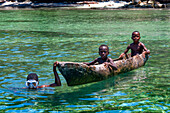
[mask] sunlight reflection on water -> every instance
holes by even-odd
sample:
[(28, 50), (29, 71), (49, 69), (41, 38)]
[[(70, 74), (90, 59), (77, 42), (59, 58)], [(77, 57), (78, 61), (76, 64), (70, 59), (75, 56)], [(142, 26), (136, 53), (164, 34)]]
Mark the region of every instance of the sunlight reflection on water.
[[(0, 55), (1, 61), (0, 70), (1, 68), (0, 77), (0, 110), (7, 112), (49, 112), (53, 113), (58, 112), (72, 112), (76, 111), (85, 112), (112, 113), (122, 112), (122, 113), (155, 111), (156, 112), (169, 112), (168, 93), (167, 95), (168, 88), (169, 72), (168, 63), (169, 55), (169, 32), (165, 31), (168, 28), (167, 11), (138, 11), (118, 10), (114, 11), (88, 10), (45, 10), (25, 11), (19, 10), (17, 11), (1, 11), (2, 16), (0, 22), (1, 26), (0, 39)], [(133, 30), (140, 30), (142, 36), (141, 41), (146, 44), (147, 48), (151, 49), (151, 56), (147, 64), (143, 67), (107, 80), (95, 83), (76, 86), (72, 87), (68, 87), (64, 77), (59, 73), (62, 83), (62, 87), (48, 88), (44, 88), (36, 90), (30, 90), (22, 89), (25, 85), (26, 76), (31, 72), (35, 72), (39, 75), (40, 85), (46, 84), (50, 84), (54, 82), (54, 77), (52, 67), (54, 61), (89, 62), (100, 56), (98, 54), (98, 48), (101, 44), (105, 44), (109, 45), (110, 51), (109, 57), (116, 58), (120, 55), (131, 42), (130, 35)], [(15, 16), (16, 22), (12, 21), (13, 18)], [(155, 19), (155, 17), (159, 18), (155, 21), (150, 21)], [(24, 23), (29, 18), (31, 21)], [(11, 21), (5, 22), (5, 20), (11, 20)], [(8, 18), (10, 14), (12, 18)], [(23, 22), (19, 22), (22, 18)], [(51, 20), (52, 24), (48, 22)], [(66, 18), (62, 15), (66, 15)], [(163, 22), (161, 18), (165, 20)], [(62, 23), (57, 22), (62, 21)]]

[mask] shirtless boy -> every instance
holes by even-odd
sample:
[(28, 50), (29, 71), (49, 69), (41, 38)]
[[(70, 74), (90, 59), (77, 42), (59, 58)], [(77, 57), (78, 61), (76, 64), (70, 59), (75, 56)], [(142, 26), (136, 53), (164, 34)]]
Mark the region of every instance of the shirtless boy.
[(101, 45), (99, 48), (99, 55), (102, 57), (97, 58), (93, 61), (89, 63), (85, 63), (83, 64), (90, 65), (94, 65), (96, 63), (102, 64), (103, 63), (108, 64), (115, 69), (117, 69), (116, 65), (115, 65), (113, 60), (111, 58), (107, 57), (109, 53), (109, 47), (106, 45)]
[(138, 31), (134, 31), (132, 34), (132, 37), (131, 37), (133, 41), (134, 42), (129, 45), (128, 46), (126, 50), (125, 49), (124, 53), (122, 53), (119, 57), (119, 58), (123, 58), (124, 54), (125, 56), (126, 54), (129, 50), (130, 48), (131, 50), (131, 57), (132, 57), (138, 54), (144, 54), (145, 57), (146, 54), (150, 54), (150, 52), (141, 41), (140, 43), (139, 41), (141, 37), (140, 38), (140, 33)]

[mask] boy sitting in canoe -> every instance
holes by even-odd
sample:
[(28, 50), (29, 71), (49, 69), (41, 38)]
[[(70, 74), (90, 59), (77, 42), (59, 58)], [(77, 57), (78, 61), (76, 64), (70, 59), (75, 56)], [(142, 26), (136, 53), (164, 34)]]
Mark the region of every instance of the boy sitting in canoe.
[(61, 82), (56, 70), (56, 66), (58, 65), (58, 62), (55, 62), (53, 66), (53, 70), (55, 77), (55, 83), (48, 85), (44, 85), (38, 86), (39, 82), (38, 79), (38, 75), (35, 73), (31, 73), (27, 76), (26, 87), (29, 89), (34, 89), (46, 87), (50, 87), (61, 86)]
[(132, 34), (132, 37), (131, 37), (133, 41), (134, 42), (129, 45), (128, 46), (126, 50), (125, 49), (124, 53), (122, 53), (119, 57), (119, 59), (123, 58), (124, 54), (125, 56), (126, 54), (129, 50), (130, 48), (131, 50), (131, 57), (132, 57), (138, 54), (144, 54), (144, 58), (146, 54), (150, 54), (150, 52), (141, 41), (140, 43), (139, 41), (141, 37), (140, 38), (140, 33), (138, 31), (134, 31)]
[(102, 63), (108, 64), (115, 69), (117, 69), (116, 65), (114, 63), (113, 59), (112, 59), (108, 57), (109, 51), (109, 47), (106, 45), (101, 45), (99, 48), (99, 55), (102, 57), (97, 58), (93, 61), (89, 63), (85, 63), (83, 64), (90, 65), (94, 65), (95, 63), (104, 64)]

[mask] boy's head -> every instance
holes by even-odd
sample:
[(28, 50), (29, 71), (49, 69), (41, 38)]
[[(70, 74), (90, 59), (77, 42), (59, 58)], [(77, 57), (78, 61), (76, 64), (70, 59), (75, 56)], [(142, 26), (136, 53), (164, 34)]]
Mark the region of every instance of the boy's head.
[(27, 88), (32, 89), (36, 89), (38, 85), (39, 81), (38, 80), (38, 75), (35, 73), (30, 73), (27, 77), (27, 79), (26, 84)]
[(132, 33), (132, 37), (131, 37), (134, 43), (138, 43), (141, 37), (140, 38), (140, 34), (139, 31), (135, 31)]
[(99, 54), (103, 60), (104, 59), (108, 57), (107, 56), (109, 53), (109, 47), (106, 45), (100, 45), (99, 50)]

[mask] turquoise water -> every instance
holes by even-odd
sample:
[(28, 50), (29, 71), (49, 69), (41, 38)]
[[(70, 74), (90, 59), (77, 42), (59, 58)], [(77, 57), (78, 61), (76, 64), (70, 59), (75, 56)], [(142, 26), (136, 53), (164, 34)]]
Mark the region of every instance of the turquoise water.
[[(169, 92), (170, 74), (170, 66), (169, 61), (170, 57), (170, 25), (169, 10), (83, 10), (39, 9), (29, 10), (0, 10), (1, 19), (0, 20), (0, 57), (1, 61), (0, 68), (0, 112), (48, 112), (52, 113), (59, 112), (80, 112), (115, 113), (119, 112), (123, 113), (140, 112), (159, 112), (166, 113), (170, 112)], [(59, 75), (62, 83), (62, 87), (52, 87), (33, 90), (21, 89), (25, 86), (26, 76), (33, 71), (39, 75), (40, 85), (53, 83), (54, 81), (52, 66), (55, 61), (90, 62), (95, 58), (99, 57), (98, 52), (99, 45), (106, 44), (110, 47), (110, 53), (109, 57), (116, 58), (124, 51), (128, 44), (132, 42), (131, 38), (131, 33), (136, 30), (140, 31), (141, 35), (141, 40), (151, 52), (150, 57), (145, 66), (123, 74), (98, 82), (75, 86), (71, 87), (67, 86), (66, 81), (59, 72)]]

